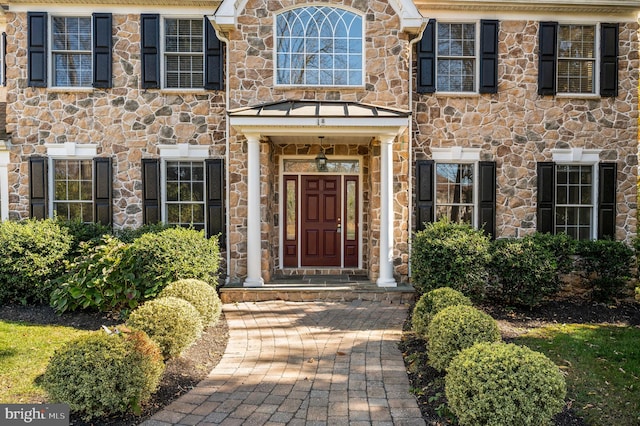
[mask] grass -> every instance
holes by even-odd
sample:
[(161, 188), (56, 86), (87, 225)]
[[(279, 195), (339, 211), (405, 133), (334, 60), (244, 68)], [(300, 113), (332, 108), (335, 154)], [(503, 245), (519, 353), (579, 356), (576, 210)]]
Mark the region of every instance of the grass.
[(44, 373), (49, 360), (55, 351), (69, 341), (88, 332), (68, 327), (45, 325), (36, 325), (18, 322), (12, 322), (0, 321), (0, 403), (39, 403), (45, 401), (46, 395), (43, 389), (36, 384), (37, 378)]
[(579, 415), (584, 417), (588, 424), (593, 426), (626, 425), (640, 425), (640, 328), (609, 325), (585, 324), (563, 324), (543, 327), (531, 331), (517, 339), (516, 343), (525, 345), (546, 355), (559, 366), (566, 376), (568, 393), (567, 398), (573, 401), (573, 407)]

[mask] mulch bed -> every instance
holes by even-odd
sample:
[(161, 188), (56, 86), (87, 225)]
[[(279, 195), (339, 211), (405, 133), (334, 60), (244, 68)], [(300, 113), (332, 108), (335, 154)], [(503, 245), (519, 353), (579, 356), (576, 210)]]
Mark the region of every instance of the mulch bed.
[[(623, 303), (612, 305), (597, 303), (575, 303), (567, 301), (547, 302), (533, 310), (515, 310), (492, 306), (484, 306), (480, 308), (497, 320), (504, 340), (509, 341), (531, 329), (555, 323), (598, 323), (621, 324), (640, 327), (640, 303)], [(416, 396), (425, 421), (431, 426), (451, 425), (452, 416), (447, 410), (444, 392), (444, 374), (426, 365), (426, 346), (424, 340), (418, 338), (410, 331), (411, 322), (409, 317), (405, 323), (405, 332), (399, 348), (404, 354), (412, 389), (419, 390)], [(585, 422), (568, 404), (554, 419), (554, 426), (587, 426)]]

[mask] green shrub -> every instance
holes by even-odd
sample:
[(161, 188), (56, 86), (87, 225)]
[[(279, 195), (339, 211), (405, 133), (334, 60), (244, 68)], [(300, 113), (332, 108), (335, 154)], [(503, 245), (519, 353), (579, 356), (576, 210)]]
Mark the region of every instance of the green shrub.
[(422, 294), (439, 287), (450, 287), (472, 297), (481, 297), (487, 274), (486, 268), (490, 260), (489, 248), (490, 240), (482, 231), (477, 230), (466, 224), (451, 223), (445, 219), (434, 223), (427, 224), (426, 228), (414, 235), (411, 258), (412, 270), (412, 282), (417, 291)]
[(149, 301), (135, 309), (129, 317), (126, 323), (131, 328), (145, 331), (160, 347), (165, 359), (177, 356), (190, 345), (196, 341), (203, 331), (203, 325), (199, 313), (195, 307), (187, 301), (174, 297), (163, 297)]
[(71, 248), (71, 238), (66, 229), (62, 228), (53, 220), (48, 219), (43, 221), (31, 220), (22, 222), (6, 221), (0, 223), (0, 304), (11, 303), (39, 303), (48, 301), (50, 294), (50, 280), (60, 274), (64, 269), (64, 260)]
[(436, 314), (428, 326), (427, 331), (428, 346), (427, 351), (429, 365), (440, 371), (444, 371), (454, 357), (458, 355), (462, 350), (470, 347), (479, 342), (495, 342), (501, 339), (497, 323), (491, 316), (471, 306), (458, 305), (448, 307)]
[(163, 288), (171, 282), (186, 278), (198, 279), (206, 282), (213, 286), (217, 286), (217, 277), (220, 260), (220, 254), (217, 237), (206, 238), (203, 231), (181, 228), (170, 228), (157, 233), (147, 233), (134, 240), (128, 253), (135, 265), (136, 277), (145, 287), (143, 297), (145, 299), (156, 297)]
[(206, 326), (216, 323), (220, 316), (222, 308), (222, 304), (215, 288), (203, 281), (192, 279), (183, 279), (171, 283), (161, 291), (159, 297), (166, 297), (173, 296), (185, 300), (190, 303), (197, 309), (201, 316), (203, 325)]
[(76, 220), (62, 220), (58, 218), (57, 221), (62, 228), (66, 228), (72, 239), (72, 246), (69, 255), (72, 259), (86, 250), (82, 248), (83, 243), (96, 244), (100, 243), (101, 239), (104, 235), (113, 233), (110, 227), (99, 223), (86, 223), (78, 219)]
[(556, 258), (558, 274), (566, 274), (572, 272), (575, 263), (574, 258), (577, 246), (577, 241), (565, 233), (555, 234), (535, 232), (531, 237), (535, 243), (535, 245), (552, 253)]
[(83, 243), (80, 247), (81, 252), (74, 262), (69, 263), (65, 274), (55, 281), (56, 285), (51, 295), (51, 306), (59, 313), (91, 308), (103, 311), (122, 312), (124, 313), (138, 305), (141, 301), (144, 288), (140, 288), (136, 279), (133, 258), (127, 255), (130, 246), (110, 235), (104, 235), (97, 243)]
[(558, 256), (548, 244), (540, 243), (542, 237), (526, 236), (519, 239), (502, 239), (494, 241), (491, 248), (492, 260), (490, 267), (492, 278), (487, 288), (487, 294), (497, 302), (512, 305), (518, 305), (533, 307), (539, 304), (544, 298), (557, 293), (561, 287), (559, 276)]
[(145, 234), (152, 233), (158, 233), (163, 231), (167, 229), (175, 228), (177, 226), (175, 225), (160, 223), (154, 224), (146, 224), (136, 228), (125, 228), (119, 229), (114, 231), (115, 236), (123, 242), (130, 243)]
[(631, 278), (631, 269), (634, 259), (634, 253), (631, 247), (622, 242), (610, 240), (596, 240), (592, 241), (580, 241), (578, 245), (579, 262), (580, 268), (584, 272), (584, 277), (591, 289), (591, 295), (594, 300), (601, 301), (608, 301), (614, 298), (623, 296), (627, 283)]
[(540, 426), (549, 424), (552, 417), (563, 409), (566, 387), (564, 378), (557, 367), (543, 354), (513, 344), (495, 343), (480, 343), (470, 348), (463, 350), (449, 365), (445, 379), (445, 392), (450, 409), (458, 418), (460, 425), (507, 426), (519, 425), (526, 426)]
[(421, 296), (413, 309), (412, 318), (412, 329), (419, 337), (426, 338), (427, 330), (428, 325), (436, 314), (445, 308), (450, 306), (463, 305), (472, 306), (471, 300), (458, 291), (452, 289), (448, 287), (442, 287), (430, 291)]
[(43, 378), (43, 386), (54, 401), (68, 404), (72, 411), (80, 413), (85, 420), (108, 415), (130, 412), (138, 413), (140, 408), (157, 388), (164, 366), (158, 346), (142, 332), (109, 334), (99, 331), (72, 341), (56, 352), (49, 363)]

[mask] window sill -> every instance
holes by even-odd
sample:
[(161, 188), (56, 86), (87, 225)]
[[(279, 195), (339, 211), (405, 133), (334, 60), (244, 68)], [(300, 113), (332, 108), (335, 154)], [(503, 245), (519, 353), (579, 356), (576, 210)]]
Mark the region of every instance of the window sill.
[(159, 89), (161, 94), (176, 95), (183, 95), (194, 94), (199, 95), (208, 93), (212, 91), (201, 88), (163, 88)]
[(93, 93), (96, 89), (92, 87), (49, 87), (48, 86), (47, 91), (53, 93)]
[(596, 100), (600, 100), (601, 96), (597, 94), (591, 93), (587, 94), (577, 93), (557, 93), (555, 97), (559, 99), (579, 99)]
[(437, 92), (435, 93), (436, 97), (449, 98), (455, 97), (458, 98), (476, 98), (481, 97), (480, 93), (476, 92)]

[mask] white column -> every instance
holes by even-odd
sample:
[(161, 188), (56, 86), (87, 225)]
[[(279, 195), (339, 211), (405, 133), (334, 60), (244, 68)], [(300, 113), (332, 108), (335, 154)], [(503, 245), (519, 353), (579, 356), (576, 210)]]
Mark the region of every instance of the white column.
[(248, 156), (247, 179), (248, 179), (247, 192), (247, 277), (244, 283), (244, 287), (259, 287), (264, 285), (264, 281), (261, 275), (261, 237), (260, 192), (260, 136), (257, 134), (246, 134), (248, 150)]
[(393, 180), (392, 145), (395, 136), (381, 136), (380, 153), (380, 234), (379, 242), (380, 248), (379, 263), (379, 277), (376, 284), (380, 287), (396, 287), (397, 284), (393, 276)]
[(9, 197), (8, 174), (8, 165), (10, 161), (10, 152), (5, 150), (0, 150), (0, 220), (7, 220), (9, 217)]

